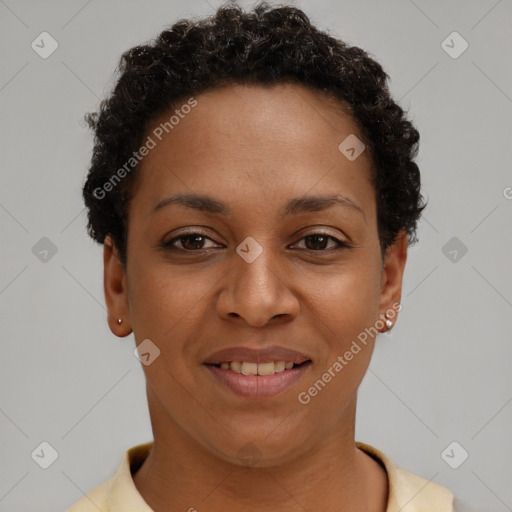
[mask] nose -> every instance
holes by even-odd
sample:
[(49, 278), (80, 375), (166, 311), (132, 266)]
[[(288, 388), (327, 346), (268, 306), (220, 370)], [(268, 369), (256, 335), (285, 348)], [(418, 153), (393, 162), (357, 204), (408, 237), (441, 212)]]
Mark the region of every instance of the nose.
[(261, 327), (271, 323), (291, 321), (297, 314), (299, 310), (299, 303), (297, 298), (290, 287), (289, 278), (283, 270), (283, 265), (278, 262), (271, 249), (267, 248), (252, 262), (248, 262), (237, 253), (233, 254), (233, 263), (225, 280), (221, 281), (222, 287), (216, 303), (218, 315), (225, 319), (237, 319), (255, 327)]

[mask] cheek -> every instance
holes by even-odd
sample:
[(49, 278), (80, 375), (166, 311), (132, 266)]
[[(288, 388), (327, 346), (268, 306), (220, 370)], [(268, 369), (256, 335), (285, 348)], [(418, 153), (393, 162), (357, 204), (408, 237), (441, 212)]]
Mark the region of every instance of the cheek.
[(317, 324), (315, 330), (322, 339), (325, 348), (315, 366), (310, 378), (301, 388), (298, 400), (313, 424), (320, 417), (325, 423), (321, 428), (333, 427), (342, 417), (346, 405), (350, 403), (366, 373), (371, 359), (375, 340), (375, 332), (371, 329), (378, 314), (378, 297), (374, 291), (374, 285), (366, 284), (347, 275), (337, 283), (341, 286), (330, 288), (324, 300), (317, 299), (316, 310), (311, 313)]
[[(311, 385), (320, 380), (315, 389), (311, 389), (311, 396), (318, 394), (315, 402), (322, 403), (327, 407), (330, 401), (341, 403), (356, 389), (367, 371), (374, 345), (375, 332), (372, 328), (379, 317), (380, 291), (380, 274), (378, 265), (368, 259), (359, 263), (353, 262), (325, 279), (315, 281), (317, 286), (315, 294), (310, 294), (309, 309), (310, 320), (316, 324), (314, 329), (327, 346), (316, 366), (314, 374), (311, 379)], [(325, 384), (329, 383), (328, 390)]]
[(187, 362), (187, 350), (193, 345), (194, 334), (202, 323), (200, 318), (204, 316), (205, 298), (214, 281), (204, 276), (191, 278), (191, 272), (182, 268), (171, 269), (169, 265), (153, 265), (150, 270), (135, 267), (132, 275), (134, 284), (131, 288), (130, 311), (134, 335), (138, 345), (148, 338), (159, 350), (158, 357), (148, 365), (143, 366), (147, 381), (151, 383), (160, 400), (174, 410), (180, 410), (187, 407), (188, 394), (183, 390), (193, 390), (194, 388)]
[(154, 265), (149, 269), (134, 269), (130, 301), (130, 312), (135, 321), (133, 327), (136, 340), (153, 337), (163, 343), (170, 339), (179, 339), (178, 334), (188, 327), (197, 323), (196, 316), (204, 305), (201, 301), (207, 294), (214, 282), (212, 278), (204, 273), (200, 275), (192, 274), (188, 269), (163, 265)]
[(183, 394), (184, 389), (190, 392), (195, 389), (193, 372), (190, 371), (191, 360), (197, 352), (198, 347), (196, 341), (204, 338), (203, 330), (208, 312), (211, 291), (219, 277), (217, 273), (205, 270), (200, 272), (181, 267), (153, 263), (150, 269), (134, 269), (133, 276), (134, 285), (131, 290), (130, 313), (133, 320), (133, 329), (137, 345), (147, 339), (155, 344), (159, 351), (157, 359), (149, 365), (143, 367), (147, 380), (152, 383), (162, 402), (171, 401), (173, 410), (178, 410), (181, 405), (186, 406), (187, 393)]
[(312, 309), (312, 320), (316, 318), (320, 326), (325, 323), (327, 339), (335, 339), (339, 343), (345, 343), (349, 337), (355, 336), (375, 321), (379, 314), (380, 296), (380, 275), (379, 268), (368, 257), (360, 261), (352, 260), (345, 265), (341, 266), (325, 275), (316, 275), (309, 278), (302, 277), (304, 294), (304, 300)]

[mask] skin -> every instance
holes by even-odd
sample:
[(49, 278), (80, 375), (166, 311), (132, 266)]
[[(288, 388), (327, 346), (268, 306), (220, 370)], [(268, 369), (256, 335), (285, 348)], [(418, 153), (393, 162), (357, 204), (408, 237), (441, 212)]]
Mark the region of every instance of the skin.
[[(346, 511), (385, 512), (388, 492), (387, 472), (373, 459), (355, 447), (354, 437), (357, 391), (369, 365), (376, 338), (369, 338), (368, 343), (307, 406), (298, 402), (297, 393), (308, 390), (366, 328), (372, 326), (400, 301), (408, 243), (404, 231), (383, 258), (378, 240), (375, 192), (369, 179), (371, 160), (367, 150), (353, 162), (340, 153), (337, 146), (351, 133), (363, 139), (353, 119), (326, 96), (297, 85), (286, 84), (270, 87), (235, 85), (197, 95), (198, 104), (142, 161), (128, 215), (127, 268), (122, 265), (115, 245), (108, 236), (104, 246), (104, 285), (110, 328), (120, 338), (133, 332), (137, 344), (148, 338), (162, 351), (152, 364), (143, 367), (154, 438), (154, 449), (133, 477), (138, 491), (155, 512), (184, 511), (194, 507), (200, 512), (226, 510), (240, 512), (249, 510), (298, 511)], [(273, 343), (306, 353), (314, 362), (297, 385), (273, 397), (254, 399), (239, 396), (217, 383), (201, 363), (217, 349), (238, 345), (262, 346)], [(283, 205), (292, 198), (333, 192), (352, 199), (363, 211), (337, 205), (321, 211), (307, 212), (280, 219)], [(176, 192), (209, 194), (233, 210), (227, 218), (174, 204), (151, 212), (158, 202)], [(254, 262), (248, 263), (236, 253), (236, 247), (250, 235), (264, 250)], [(203, 232), (205, 240), (183, 239), (174, 242), (175, 250), (162, 250), (158, 244), (181, 235), (187, 226)], [(353, 246), (334, 251), (336, 244), (303, 237), (322, 231)], [(256, 460), (247, 463), (238, 454), (249, 443), (258, 450)], [(170, 118), (170, 112), (154, 120), (153, 127)]]

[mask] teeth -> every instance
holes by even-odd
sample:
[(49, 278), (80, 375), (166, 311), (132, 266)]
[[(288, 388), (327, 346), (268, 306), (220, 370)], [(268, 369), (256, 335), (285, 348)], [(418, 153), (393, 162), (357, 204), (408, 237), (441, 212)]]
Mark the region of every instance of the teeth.
[(258, 371), (258, 363), (256, 363), (242, 362), (241, 367), (241, 373), (245, 375), (257, 375)]
[(292, 369), (294, 364), (293, 362), (278, 361), (261, 363), (233, 361), (231, 362), (224, 362), (219, 365), (223, 369), (229, 369), (237, 373), (240, 373), (246, 375), (271, 375), (286, 370)]
[(280, 372), (285, 370), (285, 365), (286, 365), (285, 361), (275, 361), (274, 364), (274, 371), (276, 372)]
[(233, 361), (235, 362), (227, 363), (230, 365), (230, 369), (236, 372), (237, 373), (241, 373), (241, 369), (242, 363), (237, 361)]
[(268, 363), (263, 363), (257, 364), (257, 371), (258, 375), (273, 375), (275, 372), (275, 363), (273, 362), (266, 362)]

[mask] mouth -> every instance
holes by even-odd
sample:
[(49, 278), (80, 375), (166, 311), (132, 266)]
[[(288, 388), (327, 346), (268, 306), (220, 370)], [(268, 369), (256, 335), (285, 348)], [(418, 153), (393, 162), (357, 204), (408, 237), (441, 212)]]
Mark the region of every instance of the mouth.
[(293, 388), (306, 374), (312, 364), (312, 360), (308, 359), (299, 363), (281, 360), (260, 363), (243, 361), (225, 361), (217, 364), (207, 363), (203, 364), (216, 383), (221, 385), (221, 388), (247, 398), (268, 398)]

